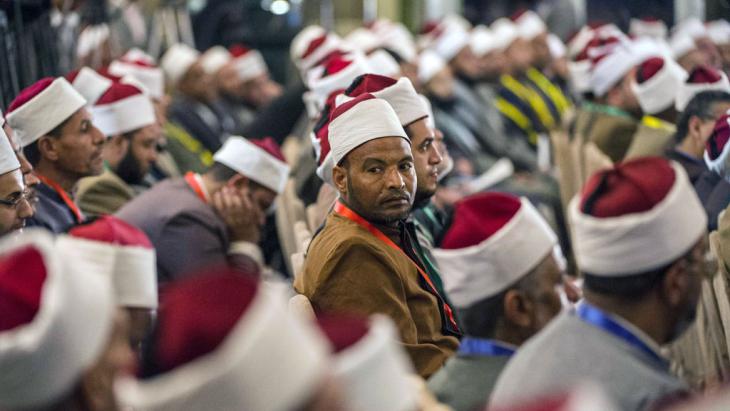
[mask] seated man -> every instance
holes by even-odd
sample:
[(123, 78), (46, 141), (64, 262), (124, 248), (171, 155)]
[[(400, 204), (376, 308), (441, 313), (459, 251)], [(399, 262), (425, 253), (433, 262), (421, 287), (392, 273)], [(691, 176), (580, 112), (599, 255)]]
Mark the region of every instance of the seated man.
[(165, 282), (179, 279), (206, 266), (225, 265), (249, 272), (258, 272), (263, 263), (261, 252), (258, 246), (265, 213), (272, 205), (275, 199), (283, 190), (289, 170), (277, 145), (270, 139), (249, 141), (241, 137), (231, 137), (215, 155), (213, 165), (205, 174), (187, 173), (184, 178), (165, 180), (128, 203), (117, 212), (117, 216), (143, 230), (148, 236), (157, 252), (158, 281)]
[(456, 205), (452, 224), (446, 233), (440, 249), (433, 250), (442, 271), (447, 292), (455, 306), (465, 334), (457, 355), (449, 359), (444, 367), (429, 380), (429, 387), (439, 400), (457, 411), (475, 411), (486, 403), (500, 373), (519, 346), (545, 326), (561, 309), (561, 299), (556, 291), (562, 280), (561, 271), (553, 254), (557, 243), (557, 237), (529, 201), (501, 193), (484, 193), (466, 199)]
[(699, 178), (695, 184), (694, 188), (708, 216), (708, 229), (713, 230), (717, 229), (719, 215), (730, 205), (730, 169), (726, 163), (730, 155), (730, 144), (727, 144), (730, 137), (730, 115), (725, 114), (717, 120), (710, 136), (707, 141), (704, 156), (704, 160), (708, 168)]
[(26, 219), (32, 217), (34, 212), (30, 203), (31, 190), (25, 183), (21, 165), (19, 158), (14, 151), (9, 139), (0, 128), (0, 236), (4, 236), (22, 229), (25, 225)]
[(10, 240), (0, 244), (0, 336), (0, 408), (8, 411), (31, 410), (63, 410), (96, 411), (117, 409), (113, 386), (116, 375), (131, 368), (133, 358), (127, 339), (128, 319), (124, 311), (115, 309), (111, 281), (97, 273), (64, 265), (66, 257), (54, 245), (54, 238), (42, 230), (29, 230)]
[(108, 168), (101, 175), (85, 178), (79, 181), (75, 199), (83, 212), (89, 216), (96, 216), (114, 213), (137, 194), (131, 185), (140, 184), (157, 157), (157, 144), (161, 136), (161, 130), (155, 115), (155, 111), (150, 98), (144, 95), (141, 90), (131, 84), (114, 83), (101, 97), (91, 109), (95, 123), (107, 138), (102, 155)]
[(420, 375), (426, 378), (438, 370), (457, 347), (459, 331), (452, 310), (435, 288), (414, 248), (415, 240), (404, 227), (404, 220), (409, 215), (414, 199), (416, 180), (409, 140), (394, 111), (386, 101), (374, 98), (371, 94), (363, 94), (355, 99), (341, 105), (333, 112), (329, 129), (333, 164), (332, 179), (340, 197), (323, 228), (310, 244), (301, 276), (295, 281), (295, 288), (310, 299), (316, 310), (370, 315), (377, 312), (387, 315), (396, 323), (403, 343)]
[(584, 276), (584, 301), (575, 312), (564, 313), (520, 348), (499, 377), (490, 401), (492, 407), (504, 406), (563, 390), (590, 379), (601, 386), (623, 411), (638, 411), (650, 409), (658, 402), (685, 393), (688, 387), (670, 372), (669, 363), (661, 354), (659, 347), (678, 338), (693, 323), (705, 271), (706, 217), (681, 165), (656, 157), (647, 157), (619, 164), (613, 168), (600, 171), (589, 179), (581, 195), (572, 201), (569, 208), (573, 224), (575, 253), (578, 265)]
[(102, 147), (105, 140), (103, 135), (93, 124), (84, 99), (64, 78), (53, 79), (49, 77), (41, 80), (20, 92), (8, 108), (7, 121), (21, 145), (27, 158), (41, 182), (36, 188), (38, 200), (34, 216), (28, 220), (28, 225), (40, 226), (57, 233), (84, 220), (84, 216), (73, 199), (73, 190), (76, 184), (81, 178), (100, 174), (103, 169)]
[(706, 144), (712, 132), (715, 122), (730, 109), (730, 93), (722, 91), (703, 91), (692, 98), (679, 118), (675, 140), (676, 146), (667, 151), (668, 158), (676, 161), (684, 167), (692, 183), (695, 184), (700, 177), (708, 169), (703, 158)]

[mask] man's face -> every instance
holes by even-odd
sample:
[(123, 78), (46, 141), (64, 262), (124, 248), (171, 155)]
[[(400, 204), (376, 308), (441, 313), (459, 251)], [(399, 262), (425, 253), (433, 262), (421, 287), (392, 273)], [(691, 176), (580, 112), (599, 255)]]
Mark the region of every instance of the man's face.
[(239, 97), (239, 93), (242, 86), (242, 82), (235, 67), (234, 62), (229, 62), (219, 70), (216, 81), (221, 92), (232, 97)]
[(102, 149), (105, 137), (100, 130), (93, 125), (90, 114), (86, 109), (82, 108), (74, 114), (64, 126), (59, 137), (46, 137), (49, 149), (45, 155), (61, 170), (67, 173), (82, 177), (97, 175), (101, 173), (103, 169)]
[(425, 119), (421, 119), (407, 126), (406, 129), (408, 135), (411, 140), (411, 147), (417, 178), (417, 184), (414, 204), (417, 206), (429, 201), (431, 197), (435, 194), (438, 182), (438, 169), (442, 159), (436, 143), (434, 134), (427, 124)]
[(454, 57), (452, 64), (455, 72), (469, 79), (476, 81), (481, 77), (481, 72), (479, 63), (479, 59), (475, 56), (470, 47), (466, 46)]
[(441, 99), (446, 100), (453, 98), (454, 88), (454, 79), (452, 70), (449, 66), (445, 66), (442, 70), (437, 73), (426, 85), (427, 92)]
[(634, 76), (634, 71), (632, 70), (624, 76), (618, 84), (608, 91), (607, 100), (608, 105), (616, 107), (626, 111), (638, 117), (642, 115), (642, 111), (637, 98), (631, 87), (631, 83)]
[[(11, 232), (22, 229), (24, 227), (26, 219), (32, 217), (34, 212), (31, 206), (24, 196), (24, 191), (25, 187), (21, 171), (19, 169), (0, 175), (0, 199), (3, 203), (0, 204), (0, 236), (3, 236)], [(13, 203), (18, 205), (5, 204), (7, 203)]]
[(127, 152), (119, 163), (116, 172), (119, 177), (126, 182), (130, 184), (137, 184), (142, 181), (156, 160), (158, 155), (157, 146), (160, 140), (161, 130), (158, 124), (153, 124), (144, 127), (136, 131), (129, 140)]
[(722, 69), (722, 58), (717, 46), (713, 43), (711, 39), (706, 37), (704, 38), (698, 38), (695, 42), (698, 48), (703, 55), (706, 64), (717, 69)]
[(678, 59), (677, 61), (687, 72), (691, 72), (694, 68), (701, 65), (705, 65), (708, 63), (707, 59), (707, 55), (697, 48), (690, 51), (683, 56)]
[(562, 273), (554, 257), (551, 254), (539, 264), (534, 273), (536, 277), (533, 286), (535, 287), (527, 292), (533, 302), (533, 328), (532, 332), (536, 333), (546, 326), (561, 310), (562, 304), (558, 290), (563, 284)]
[(262, 212), (264, 214), (271, 210), (275, 202), (277, 195), (277, 193), (270, 189), (260, 185), (254, 184), (250, 192), (252, 203), (258, 206)]
[(370, 141), (356, 148), (347, 155), (342, 165), (336, 166), (333, 173), (334, 183), (346, 203), (357, 213), (370, 222), (378, 224), (389, 225), (406, 218), (410, 212), (414, 200), (416, 187), (416, 174), (409, 141), (399, 137), (385, 137)]
[(509, 45), (506, 50), (506, 59), (510, 62), (512, 74), (518, 74), (523, 73), (533, 65), (534, 57), (533, 48), (531, 44), (522, 38), (518, 38)]
[(200, 61), (198, 61), (191, 66), (180, 81), (178, 87), (181, 92), (190, 97), (204, 103), (210, 103), (215, 99), (217, 91), (213, 83), (213, 77), (206, 73)]
[[(702, 287), (702, 281), (713, 273), (714, 267), (709, 264), (706, 256), (709, 251), (708, 241), (705, 234), (695, 245), (686, 258), (680, 261), (682, 273), (685, 277), (685, 282), (681, 296), (673, 308), (675, 321), (674, 327), (669, 336), (669, 342), (678, 338), (692, 325), (696, 317), (698, 305)], [(668, 297), (666, 301), (672, 301)]]
[(495, 81), (499, 79), (500, 75), (504, 73), (506, 65), (504, 52), (495, 50), (486, 54), (479, 59), (480, 73), (481, 79), (488, 81)]
[(33, 168), (32, 166), (25, 156), (20, 145), (15, 139), (13, 131), (6, 122), (2, 127), (5, 132), (20, 164), (20, 170), (22, 173), (24, 182), (27, 187), (32, 189), (40, 183), (40, 181), (33, 172)]
[(548, 44), (547, 39), (547, 33), (544, 33), (531, 40), (532, 49), (534, 56), (533, 65), (539, 69), (543, 69), (547, 67), (551, 62), (552, 58)]
[(400, 68), (402, 76), (408, 78), (415, 87), (420, 84), (418, 77), (418, 67), (417, 63), (412, 62), (408, 62), (404, 60), (400, 64)]
[(264, 107), (276, 98), (282, 94), (282, 89), (280, 85), (269, 78), (268, 74), (263, 74), (255, 78), (242, 83), (240, 94), (243, 100), (248, 104), (256, 108)]

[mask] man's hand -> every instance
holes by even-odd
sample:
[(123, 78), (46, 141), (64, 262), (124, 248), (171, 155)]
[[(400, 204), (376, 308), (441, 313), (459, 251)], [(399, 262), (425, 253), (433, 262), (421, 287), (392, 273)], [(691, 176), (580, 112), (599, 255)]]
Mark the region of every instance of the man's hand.
[(233, 241), (244, 241), (256, 244), (259, 242), (261, 233), (260, 228), (264, 219), (264, 212), (251, 200), (248, 187), (237, 190), (227, 186), (224, 187), (212, 195), (212, 204), (214, 208), (224, 221), (229, 230)]

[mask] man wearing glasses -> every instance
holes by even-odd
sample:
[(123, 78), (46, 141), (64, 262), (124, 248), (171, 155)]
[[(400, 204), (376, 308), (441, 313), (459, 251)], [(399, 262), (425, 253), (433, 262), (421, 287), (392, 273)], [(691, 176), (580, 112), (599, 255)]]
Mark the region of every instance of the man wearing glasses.
[(21, 170), (21, 165), (15, 152), (12, 147), (8, 138), (4, 131), (0, 128), (0, 236), (4, 236), (12, 232), (22, 229), (25, 225), (25, 220), (33, 216), (34, 212), (33, 208), (30, 203), (30, 193), (33, 191), (25, 185), (23, 172)]

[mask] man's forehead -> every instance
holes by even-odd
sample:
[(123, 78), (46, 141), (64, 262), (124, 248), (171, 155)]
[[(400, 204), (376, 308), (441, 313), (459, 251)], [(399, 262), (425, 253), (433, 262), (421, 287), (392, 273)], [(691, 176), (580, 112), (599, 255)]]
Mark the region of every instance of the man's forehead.
[(396, 159), (398, 162), (403, 156), (411, 155), (410, 142), (402, 137), (384, 137), (369, 141), (359, 146), (350, 152), (346, 157), (350, 160), (359, 160), (364, 161), (367, 159), (376, 159), (389, 160)]
[(0, 195), (6, 196), (15, 192), (21, 192), (24, 188), (23, 177), (21, 171), (17, 169), (1, 175), (0, 176)]

